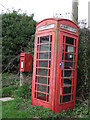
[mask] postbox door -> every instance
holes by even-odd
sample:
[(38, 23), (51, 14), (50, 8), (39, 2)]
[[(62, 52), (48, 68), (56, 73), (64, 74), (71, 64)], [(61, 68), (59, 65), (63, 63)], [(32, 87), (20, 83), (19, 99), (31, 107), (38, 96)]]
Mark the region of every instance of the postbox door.
[[(58, 74), (58, 80), (59, 86), (57, 83), (58, 87), (58, 90), (57, 101), (56, 101), (58, 105), (57, 106), (58, 109), (61, 110), (66, 109), (68, 105), (69, 109), (71, 105), (69, 104), (72, 103), (74, 101), (75, 101), (76, 84), (76, 74), (77, 58), (77, 42), (78, 44), (77, 39), (78, 41), (77, 37), (74, 37), (76, 36), (61, 33), (60, 41), (61, 45), (60, 43), (59, 59), (59, 63), (58, 61), (59, 66), (58, 71), (59, 69)], [(58, 108), (59, 107), (61, 108)]]
[(25, 53), (21, 53), (20, 58), (20, 72), (24, 72), (25, 70)]

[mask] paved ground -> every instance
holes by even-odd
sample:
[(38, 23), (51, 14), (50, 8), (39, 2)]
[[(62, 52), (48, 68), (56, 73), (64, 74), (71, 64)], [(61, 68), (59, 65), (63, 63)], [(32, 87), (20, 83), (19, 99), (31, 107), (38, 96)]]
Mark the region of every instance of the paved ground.
[(0, 98), (0, 101), (4, 102), (13, 100), (15, 99), (10, 97), (6, 97), (4, 98)]

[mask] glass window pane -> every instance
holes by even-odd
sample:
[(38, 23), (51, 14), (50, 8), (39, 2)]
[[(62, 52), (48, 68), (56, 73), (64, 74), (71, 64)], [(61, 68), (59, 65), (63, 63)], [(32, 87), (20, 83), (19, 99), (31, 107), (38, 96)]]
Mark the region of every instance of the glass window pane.
[(74, 55), (70, 54), (65, 53), (65, 60), (71, 60), (72, 62), (73, 58), (73, 56)]
[(39, 76), (40, 75), (47, 76), (48, 70), (40, 69), (38, 71)]
[(38, 83), (47, 84), (47, 78), (42, 77), (38, 77)]
[(71, 87), (64, 87), (63, 90), (63, 94), (66, 94), (71, 93)]
[(70, 79), (64, 79), (64, 86), (67, 86), (72, 84), (72, 78)]
[(66, 77), (72, 77), (72, 70), (65, 70), (64, 75)]
[(37, 46), (37, 51), (39, 51), (40, 50), (40, 46), (38, 44)]
[(46, 45), (40, 45), (40, 51), (49, 51), (49, 44), (44, 44)]
[(46, 92), (47, 87), (45, 86), (38, 85), (38, 91), (45, 92)]
[(45, 43), (49, 42), (49, 36), (43, 36), (45, 37), (40, 37), (40, 43)]
[(52, 42), (52, 34), (50, 37), (50, 42)]
[(48, 60), (47, 62), (45, 61), (40, 61), (39, 63), (39, 67), (48, 67)]
[(38, 93), (37, 96), (38, 99), (45, 100), (46, 102), (46, 94)]
[(47, 53), (40, 53), (40, 59), (48, 59), (49, 55), (48, 51)]
[(38, 39), (37, 43), (39, 44), (39, 36)]
[(69, 46), (67, 46), (67, 52), (73, 52), (73, 47)]
[(67, 95), (69, 96), (63, 96), (63, 102), (69, 102), (70, 101), (71, 95)]
[(67, 68), (72, 68), (73, 64), (73, 62), (65, 62), (64, 67)]
[(66, 37), (66, 43), (69, 44), (74, 45), (74, 38)]

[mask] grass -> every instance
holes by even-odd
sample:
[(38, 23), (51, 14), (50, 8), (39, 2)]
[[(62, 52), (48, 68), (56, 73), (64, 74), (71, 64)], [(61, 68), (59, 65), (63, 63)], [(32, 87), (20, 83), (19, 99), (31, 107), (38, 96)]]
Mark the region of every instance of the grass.
[(41, 107), (33, 106), (35, 107), (31, 106), (31, 100), (28, 100), (20, 98), (16, 98), (15, 100), (6, 102), (3, 103), (2, 114), (3, 118), (36, 118), (51, 119), (66, 118), (87, 118), (87, 119), (89, 118), (88, 111), (87, 107), (83, 106), (84, 105), (76, 104), (76, 105), (74, 109), (72, 111), (68, 110), (65, 112), (66, 111), (62, 111), (62, 113), (55, 113), (57, 114), (51, 113), (53, 112), (49, 109), (45, 109)]
[(38, 117), (36, 118), (40, 117), (38, 118), (44, 118), (51, 117), (53, 113), (49, 110), (46, 110), (41, 107), (32, 107), (31, 104), (31, 100), (28, 100), (28, 101), (24, 99), (16, 98), (18, 99), (13, 100), (15, 101), (11, 101), (4, 103), (3, 104), (3, 111), (4, 111), (2, 115), (3, 115), (3, 118), (8, 118), (6, 117), (11, 118), (31, 118)]
[[(52, 120), (57, 119), (55, 120), (59, 119), (61, 120), (62, 117), (62, 119), (66, 118), (66, 120), (70, 118), (70, 119), (73, 118), (73, 119), (76, 118), (83, 118), (87, 120), (87, 119), (89, 120), (89, 113), (90, 111), (88, 110), (88, 106), (86, 106), (82, 104), (80, 104), (77, 100), (76, 103), (75, 108), (72, 110), (63, 111), (60, 113), (58, 113), (54, 114), (50, 109), (46, 109), (42, 107), (32, 106), (31, 103), (31, 87), (26, 86), (28, 85), (21, 86), (23, 87), (17, 86), (13, 86), (10, 84), (11, 85), (7, 87), (3, 87), (2, 92), (2, 94), (5, 98), (5, 96), (9, 96), (14, 97), (14, 100), (13, 101), (3, 102), (2, 105), (2, 115), (3, 119), (6, 118), (12, 118), (10, 119), (14, 118), (17, 119), (15, 118), (19, 118), (23, 119), (21, 118), (27, 119), (25, 118), (30, 118), (30, 120), (33, 119), (40, 119), (47, 120), (45, 119), (50, 120), (48, 119)], [(4, 80), (5, 82), (6, 77), (5, 75)], [(12, 81), (11, 79), (10, 77), (10, 81)], [(14, 81), (14, 78), (13, 79)]]
[(0, 120), (1, 120), (2, 116), (2, 102), (0, 100)]
[(50, 119), (54, 120), (52, 119), (71, 118), (84, 118), (89, 119), (89, 114), (88, 116), (89, 110), (88, 112), (88, 107), (81, 104), (77, 102), (76, 103), (75, 108), (72, 110), (63, 111), (60, 113), (58, 113), (54, 114), (50, 109), (46, 109), (42, 107), (32, 106), (31, 103), (31, 95), (29, 100), (28, 98), (27, 100), (27, 96), (23, 96), (23, 92), (26, 91), (26, 86), (22, 87), (20, 87), (16, 89), (17, 96), (15, 93), (15, 91), (16, 90), (12, 89), (13, 96), (16, 98), (13, 101), (3, 102), (2, 107), (3, 105), (2, 110), (2, 114), (3, 118), (34, 118), (41, 119), (39, 118), (48, 119), (46, 120)]

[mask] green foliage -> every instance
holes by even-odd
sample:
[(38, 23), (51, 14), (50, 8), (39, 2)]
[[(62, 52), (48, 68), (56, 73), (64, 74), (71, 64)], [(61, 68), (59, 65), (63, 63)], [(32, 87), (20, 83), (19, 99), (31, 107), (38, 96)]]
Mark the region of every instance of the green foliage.
[(75, 107), (72, 112), (71, 116), (75, 116), (77, 118), (88, 118), (89, 116), (89, 112), (88, 107), (82, 104), (78, 103), (76, 103)]
[(89, 119), (88, 109), (87, 106), (81, 105), (83, 104), (76, 103), (75, 108), (72, 110), (63, 111), (60, 113), (54, 113), (49, 109), (45, 109), (42, 107), (33, 106), (31, 105), (31, 101), (30, 99), (26, 100), (28, 99), (16, 98), (12, 101), (4, 102), (3, 105), (2, 112), (3, 118), (25, 118), (34, 119), (38, 118), (37, 119), (53, 120), (57, 119), (55, 120), (61, 119), (59, 120), (65, 119), (69, 119), (71, 120), (71, 118), (74, 119), (76, 118), (78, 120), (80, 118), (86, 119), (90, 120)]
[[(11, 86), (11, 85), (8, 87), (3, 87), (2, 90), (3, 97), (9, 96), (14, 97), (14, 100), (13, 101), (3, 102), (2, 111), (3, 118), (28, 118), (37, 119), (35, 118), (40, 119), (45, 119), (50, 120), (59, 119), (63, 120), (62, 119), (80, 118), (89, 119), (89, 113), (90, 111), (88, 106), (83, 104), (82, 102), (82, 104), (77, 101), (76, 100), (76, 104), (73, 110), (69, 110), (69, 109), (66, 111), (63, 110), (61, 113), (54, 113), (49, 109), (45, 109), (42, 107), (32, 106), (31, 103), (31, 97), (30, 98), (28, 96), (30, 95), (31, 96), (31, 89), (31, 85), (29, 86), (25, 84), (26, 85), (21, 86), (21, 87), (18, 85)], [(13, 76), (12, 74), (8, 73), (4, 73), (3, 76), (4, 82), (5, 82), (7, 78), (13, 80), (15, 83), (15, 75)], [(11, 75), (11, 79), (10, 77)]]
[(33, 50), (34, 44), (34, 39), (33, 35), (35, 34), (36, 25), (36, 21), (33, 20), (33, 15), (29, 16), (28, 16), (25, 14), (19, 14), (18, 12), (14, 11), (11, 13), (7, 13), (2, 15), (2, 47), (3, 45), (2, 50), (2, 60), (3, 66), (2, 66), (4, 71), (5, 71), (9, 70), (7, 71), (13, 72), (17, 70), (19, 70), (19, 65), (20, 53), (22, 49), (27, 50), (28, 46), (29, 43), (30, 46), (28, 51), (31, 52)]
[(16, 75), (18, 74), (7, 73), (3, 73), (2, 76), (2, 87), (4, 87), (14, 85), (18, 86), (20, 83), (20, 76)]
[(89, 42), (88, 37), (88, 32), (90, 34), (88, 30), (89, 29), (83, 28), (85, 29), (80, 29), (79, 34), (79, 49), (78, 64), (78, 79), (77, 83), (78, 81), (77, 87), (79, 88), (76, 88), (80, 91), (78, 91), (79, 95), (80, 98), (80, 92), (81, 94), (81, 95), (83, 98), (84, 99), (89, 96), (87, 95), (89, 88), (88, 87), (89, 83), (88, 72), (88, 61), (89, 63), (88, 59), (89, 61), (88, 52), (88, 40)]
[(48, 110), (41, 108), (43, 107), (37, 107), (31, 106), (31, 101), (30, 100), (26, 100), (21, 98), (17, 98), (12, 101), (10, 101), (3, 103), (3, 111), (2, 112), (3, 118), (31, 118), (29, 119), (37, 117), (35, 118), (47, 118), (47, 120), (49, 116), (50, 118), (53, 114), (52, 111), (47, 109)]
[(19, 96), (19, 98), (28, 99), (30, 97), (31, 91), (31, 89), (27, 86), (29, 85), (24, 84), (26, 85), (20, 86), (22, 87), (18, 86), (14, 86), (4, 87), (2, 89), (2, 97), (9, 97), (10, 96), (18, 98)]
[(29, 85), (26, 84), (20, 87), (20, 76), (10, 73), (3, 73), (2, 76), (2, 87), (3, 85), (2, 92), (2, 96), (4, 97), (8, 96), (17, 97), (21, 97), (25, 99), (28, 99), (31, 95), (31, 88), (32, 88), (31, 84)]
[(16, 97), (20, 97), (24, 99), (28, 99), (31, 93), (30, 94), (30, 90), (27, 84), (26, 84), (22, 86), (19, 86), (17, 90), (15, 92), (14, 90), (14, 95), (12, 96)]
[(4, 87), (2, 90), (2, 97), (8, 97), (13, 95), (14, 90), (18, 89), (16, 88), (18, 87), (10, 86), (8, 87)]

